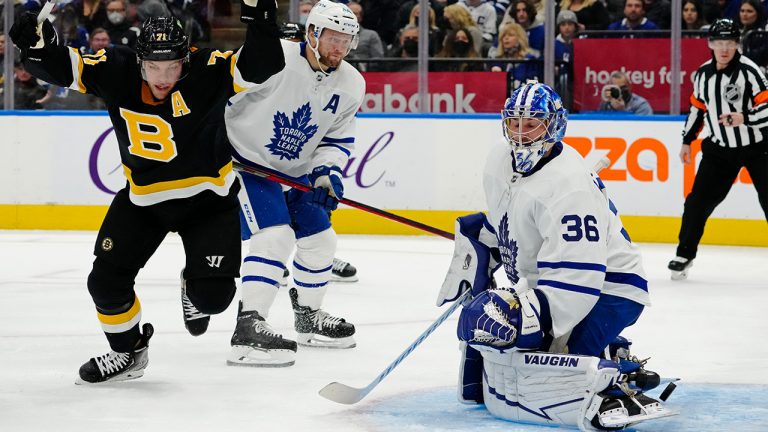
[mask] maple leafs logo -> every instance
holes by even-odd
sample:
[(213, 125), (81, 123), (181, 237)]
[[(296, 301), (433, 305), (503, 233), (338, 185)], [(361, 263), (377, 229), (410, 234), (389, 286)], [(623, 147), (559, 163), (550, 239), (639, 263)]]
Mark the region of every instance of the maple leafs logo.
[(506, 274), (508, 278), (513, 284), (517, 284), (519, 280), (519, 275), (516, 267), (516, 263), (518, 252), (517, 242), (509, 237), (508, 215), (505, 213), (500, 222), (498, 231), (497, 232), (497, 237), (499, 244), (499, 249)]
[(273, 118), (273, 128), (274, 136), (266, 146), (273, 155), (277, 156), (281, 159), (293, 160), (298, 158), (304, 144), (314, 136), (318, 129), (318, 125), (310, 125), (312, 114), (309, 102), (300, 107), (292, 115), (290, 121), (284, 112), (277, 111)]

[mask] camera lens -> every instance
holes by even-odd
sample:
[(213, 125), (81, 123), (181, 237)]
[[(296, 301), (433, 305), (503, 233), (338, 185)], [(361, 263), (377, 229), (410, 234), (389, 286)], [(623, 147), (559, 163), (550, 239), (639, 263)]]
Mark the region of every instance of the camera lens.
[(620, 90), (616, 88), (610, 88), (610, 95), (613, 99), (617, 99), (620, 98), (621, 94)]

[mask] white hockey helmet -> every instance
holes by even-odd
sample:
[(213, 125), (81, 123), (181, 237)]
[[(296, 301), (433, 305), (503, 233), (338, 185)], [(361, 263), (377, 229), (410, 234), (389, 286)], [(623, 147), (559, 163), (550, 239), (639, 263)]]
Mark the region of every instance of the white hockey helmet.
[[(325, 29), (329, 29), (352, 36), (352, 41), (345, 55), (350, 51), (357, 48), (359, 37), (358, 35), (360, 27), (355, 15), (346, 5), (328, 0), (320, 0), (311, 10), (307, 19), (306, 26), (307, 30), (306, 39), (307, 43), (318, 59), (319, 57), (318, 49), (320, 36)], [(310, 30), (316, 41), (316, 45), (313, 47), (309, 39)]]

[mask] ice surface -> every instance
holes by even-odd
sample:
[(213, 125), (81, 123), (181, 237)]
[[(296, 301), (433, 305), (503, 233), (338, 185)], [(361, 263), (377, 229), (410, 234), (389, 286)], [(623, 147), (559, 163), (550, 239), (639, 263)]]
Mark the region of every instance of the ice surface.
[[(90, 357), (108, 351), (85, 283), (92, 261), (94, 233), (0, 231), (0, 391), (0, 431), (176, 431), (283, 431), (288, 430), (341, 431), (536, 430), (491, 418), (484, 409), (457, 404), (454, 394), (458, 357), (455, 335), (456, 314), (429, 338), (363, 401), (353, 407), (338, 405), (318, 397), (317, 391), (332, 380), (363, 388), (441, 313), (433, 304), (451, 255), (452, 243), (436, 237), (341, 236), (337, 256), (352, 263), (359, 269), (360, 283), (331, 285), (324, 308), (356, 324), (358, 348), (347, 351), (299, 349), (295, 366), (283, 369), (228, 367), (225, 363), (237, 305), (213, 319), (208, 333), (195, 339), (183, 328), (177, 277), (184, 260), (180, 238), (170, 235), (136, 280), (143, 309), (143, 321), (153, 323), (156, 333), (151, 342), (149, 368), (140, 380), (96, 387), (73, 385), (78, 367)], [(669, 401), (682, 409), (682, 415), (637, 430), (768, 430), (768, 414), (764, 400), (768, 390), (768, 345), (763, 341), (768, 331), (768, 249), (703, 246), (687, 281), (671, 282), (665, 264), (674, 254), (674, 245), (641, 245), (654, 304), (626, 334), (634, 340), (633, 353), (650, 359), (649, 367), (664, 376), (684, 379)], [(289, 336), (294, 335), (289, 298), (282, 289), (269, 317), (275, 328)]]

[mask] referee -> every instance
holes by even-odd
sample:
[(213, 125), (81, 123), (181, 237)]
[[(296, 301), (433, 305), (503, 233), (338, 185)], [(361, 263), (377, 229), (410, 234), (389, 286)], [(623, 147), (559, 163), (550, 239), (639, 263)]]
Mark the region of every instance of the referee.
[(702, 143), (702, 157), (691, 192), (685, 202), (676, 256), (668, 265), (674, 280), (685, 279), (696, 253), (707, 220), (718, 204), (724, 200), (742, 167), (746, 167), (757, 191), (759, 201), (768, 221), (768, 136), (768, 81), (755, 63), (738, 53), (740, 32), (736, 23), (729, 19), (719, 19), (710, 27), (708, 35), (712, 58), (699, 68), (694, 77), (694, 89), (690, 101), (692, 106), (683, 131), (683, 143), (679, 158), (685, 164), (692, 163), (690, 145), (706, 123), (709, 133)]

